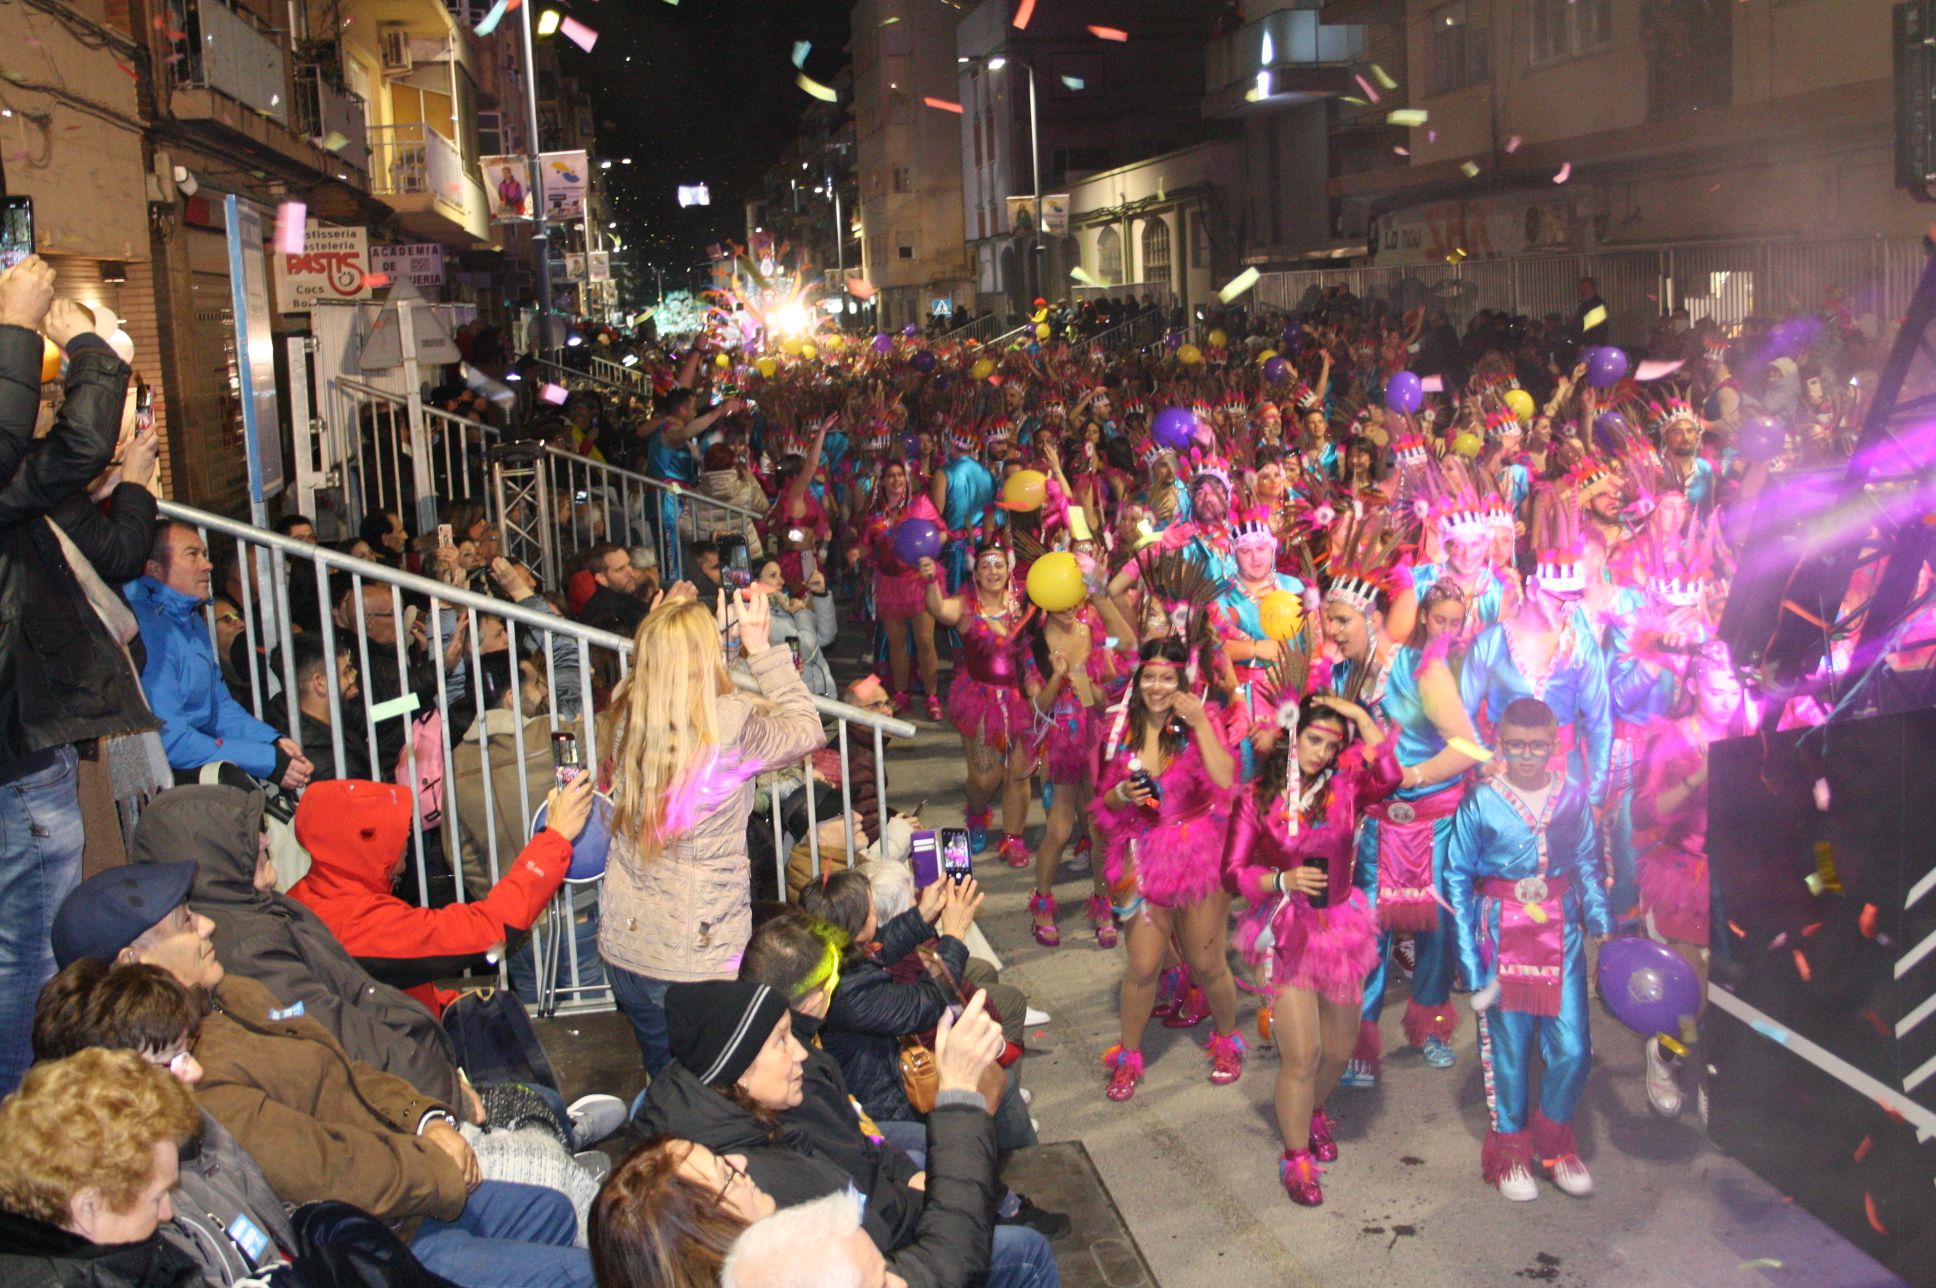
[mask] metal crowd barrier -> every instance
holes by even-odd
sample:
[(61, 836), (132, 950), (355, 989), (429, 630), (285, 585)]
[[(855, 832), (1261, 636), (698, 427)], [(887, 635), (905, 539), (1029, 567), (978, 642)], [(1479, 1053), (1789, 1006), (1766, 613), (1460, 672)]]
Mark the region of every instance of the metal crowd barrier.
[[(358, 697), (346, 699), (335, 663), (327, 664), (329, 751), (339, 767), (353, 745), (367, 754), (375, 777), (414, 784), (420, 781), (416, 724), (435, 712), (437, 727), (423, 731), (437, 763), (428, 767), (444, 786), (441, 822), (426, 828), (421, 810), (414, 811), (408, 856), (420, 900), (428, 907), (435, 887), (448, 878), (456, 901), (482, 893), (466, 887), (459, 831), (467, 831), (484, 856), (488, 879), (494, 884), (514, 858), (498, 846), (497, 772), (486, 717), (479, 722), (484, 627), (503, 631), (505, 647), (545, 677), (544, 709), (511, 718), (518, 836), (529, 836), (529, 822), (553, 779), (549, 734), (562, 728), (577, 731), (589, 765), (600, 757), (594, 705), (630, 671), (634, 640), (578, 624), (543, 608), (522, 605), (269, 532), (237, 520), (163, 501), (162, 516), (192, 526), (220, 557), (232, 550), (240, 559), (239, 592), (250, 704), (256, 715), (319, 753), (323, 744), (303, 738), (292, 644), (297, 619), (321, 635), (326, 659), (349, 653), (358, 681)], [(611, 1009), (612, 997), (578, 924), (595, 927), (597, 883), (577, 890), (567, 882), (529, 941), (537, 979), (533, 1008), (544, 1015)], [(829, 745), (838, 749), (843, 813), (853, 809), (852, 738), (871, 738), (880, 818), (887, 818), (886, 738), (915, 736), (912, 724), (815, 696), (815, 708), (833, 727)], [(805, 792), (805, 836), (788, 836), (782, 819), (794, 794), (809, 787), (813, 772), (811, 756), (760, 775), (770, 811), (778, 889), (785, 892), (788, 849), (804, 839), (819, 866), (818, 814), (812, 789)], [(419, 674), (435, 677), (411, 690), (410, 613), (419, 612), (429, 659), (442, 659), (460, 626), (465, 638), (453, 665), (419, 664)], [(454, 783), (457, 750), (469, 746), (478, 750), (482, 809), (468, 810)], [(398, 694), (367, 692), (371, 658), (392, 650), (401, 682)], [(407, 719), (400, 751), (385, 765), (377, 729), (395, 719)], [(374, 643), (368, 631), (387, 620), (395, 642)], [(856, 862), (856, 839), (848, 828), (845, 859)], [(500, 984), (511, 981), (509, 961), (499, 963)], [(213, 648), (216, 616), (212, 602), (207, 613)], [(751, 677), (740, 673), (735, 682), (750, 690)]]
[(651, 385), (644, 372), (636, 367), (627, 365), (623, 362), (595, 354), (590, 357), (589, 367), (591, 376), (616, 387), (647, 395), (651, 394)]
[(346, 495), (352, 532), (366, 514), (389, 510), (421, 520), (424, 484), (432, 488), (433, 512), (450, 499), (483, 498), (487, 480), (486, 453), (501, 432), (488, 424), (417, 403), (427, 456), (422, 473), (416, 468), (411, 399), (406, 396), (347, 377), (333, 377), (328, 383), (328, 424), (339, 439), (337, 459), (347, 463)]
[(579, 550), (605, 540), (627, 546), (648, 545), (654, 550), (663, 573), (682, 568), (681, 552), (695, 540), (717, 540), (725, 536), (744, 541), (748, 531), (764, 519), (763, 512), (712, 499), (692, 489), (590, 459), (556, 447), (544, 449), (545, 482), (559, 533), (567, 550)]

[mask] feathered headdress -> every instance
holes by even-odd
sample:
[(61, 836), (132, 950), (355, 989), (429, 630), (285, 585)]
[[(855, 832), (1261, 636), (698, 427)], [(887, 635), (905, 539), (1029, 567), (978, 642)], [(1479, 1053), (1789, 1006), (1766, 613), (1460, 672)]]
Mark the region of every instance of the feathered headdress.
[(1389, 522), (1385, 511), (1378, 510), (1367, 513), (1352, 513), (1332, 534), (1325, 566), (1324, 602), (1341, 601), (1349, 604), (1367, 617), (1375, 610), (1378, 595), (1386, 590), (1391, 574), (1391, 562), (1401, 541), (1401, 533)]
[(1536, 563), (1534, 574), (1542, 591), (1564, 598), (1577, 597), (1586, 591), (1580, 511), (1577, 502), (1554, 495), (1538, 510), (1534, 540)]

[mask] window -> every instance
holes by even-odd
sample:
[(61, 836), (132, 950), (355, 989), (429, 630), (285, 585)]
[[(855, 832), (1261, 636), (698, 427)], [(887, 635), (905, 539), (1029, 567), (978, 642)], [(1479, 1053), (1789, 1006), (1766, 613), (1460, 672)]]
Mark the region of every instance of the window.
[(1171, 255), (1171, 236), (1167, 220), (1157, 216), (1146, 221), (1142, 233), (1142, 282), (1168, 289), (1172, 280)]
[(1540, 63), (1580, 53), (1612, 42), (1612, 0), (1531, 0), (1530, 64)]
[(1121, 285), (1123, 274), (1123, 257), (1121, 237), (1114, 227), (1105, 227), (1098, 236), (1097, 245), (1099, 276), (1104, 285)]
[[(1428, 96), (1446, 93), (1474, 84), (1484, 83), (1488, 79), (1490, 35), (1486, 12), (1478, 5), (1461, 0), (1432, 11), (1428, 20)], [(1536, 12), (1543, 0), (1533, 0)]]
[(894, 235), (897, 251), (897, 257), (901, 260), (913, 260), (915, 256), (915, 249), (911, 232), (897, 230)]
[(910, 193), (914, 191), (914, 182), (910, 166), (902, 165), (895, 165), (892, 172), (893, 178), (893, 192), (898, 193)]

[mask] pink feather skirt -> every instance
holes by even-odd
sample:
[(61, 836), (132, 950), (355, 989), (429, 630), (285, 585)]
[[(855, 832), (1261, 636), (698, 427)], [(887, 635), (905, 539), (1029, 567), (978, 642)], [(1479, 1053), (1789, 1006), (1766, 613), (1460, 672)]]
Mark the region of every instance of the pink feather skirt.
[(1266, 950), (1257, 949), (1258, 938), (1278, 900), (1274, 897), (1259, 901), (1239, 921), (1233, 941), (1244, 960), (1260, 971), (1269, 957), (1271, 968), (1270, 981), (1273, 988), (1299, 987), (1340, 1005), (1357, 1005), (1361, 999), (1364, 982), (1377, 960), (1378, 931), (1364, 893), (1354, 887), (1344, 901), (1323, 909), (1312, 909), (1302, 895), (1293, 895), (1276, 917), (1276, 943)]

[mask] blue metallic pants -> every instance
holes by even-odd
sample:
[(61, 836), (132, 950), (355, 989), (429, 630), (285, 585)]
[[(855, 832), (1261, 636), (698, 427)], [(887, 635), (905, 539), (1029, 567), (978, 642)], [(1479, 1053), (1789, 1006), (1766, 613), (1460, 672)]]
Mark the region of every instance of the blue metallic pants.
[(1478, 1014), (1486, 1092), (1494, 1130), (1502, 1134), (1522, 1132), (1528, 1128), (1530, 1076), (1535, 1040), (1544, 1070), (1540, 1084), (1539, 1111), (1555, 1124), (1569, 1124), (1586, 1083), (1591, 1055), (1584, 948), (1578, 926), (1566, 926), (1560, 1014), (1547, 1018), (1495, 1006)]

